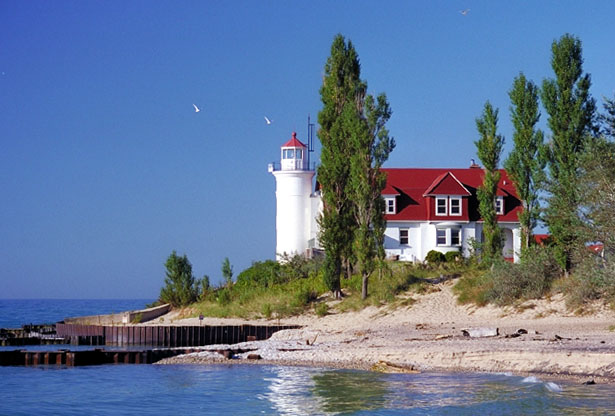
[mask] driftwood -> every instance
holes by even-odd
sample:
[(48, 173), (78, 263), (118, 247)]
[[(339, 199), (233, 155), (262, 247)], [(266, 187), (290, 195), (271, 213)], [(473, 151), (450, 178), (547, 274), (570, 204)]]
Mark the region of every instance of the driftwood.
[(462, 329), (461, 331), (464, 336), (475, 338), (484, 337), (491, 337), (499, 335), (499, 328), (470, 328), (468, 329)]

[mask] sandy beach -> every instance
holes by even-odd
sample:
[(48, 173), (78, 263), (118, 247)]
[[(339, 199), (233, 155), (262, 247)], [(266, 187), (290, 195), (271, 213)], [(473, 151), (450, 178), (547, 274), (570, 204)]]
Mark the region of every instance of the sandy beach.
[[(208, 363), (217, 362), (240, 363), (271, 363), (368, 369), (391, 372), (458, 371), (503, 372), (524, 375), (530, 374), (557, 377), (570, 377), (583, 381), (615, 382), (615, 311), (596, 305), (591, 308), (592, 312), (579, 316), (567, 310), (562, 296), (558, 295), (548, 300), (529, 301), (515, 308), (479, 307), (458, 304), (452, 291), (453, 281), (435, 284), (431, 293), (413, 296), (415, 301), (411, 306), (394, 309), (370, 307), (358, 312), (332, 313), (324, 317), (309, 314), (285, 319), (246, 321), (235, 319), (204, 319), (206, 325), (265, 324), (302, 325), (301, 329), (279, 331), (268, 340), (248, 342), (229, 346), (214, 346), (202, 347), (202, 352), (171, 358), (162, 363)], [(165, 325), (199, 325), (198, 318), (178, 319), (176, 311), (163, 316)], [(246, 351), (229, 360), (214, 351), (224, 348)], [(472, 336), (466, 335), (484, 335), (497, 329), (497, 336)], [(147, 324), (157, 324), (158, 320)]]

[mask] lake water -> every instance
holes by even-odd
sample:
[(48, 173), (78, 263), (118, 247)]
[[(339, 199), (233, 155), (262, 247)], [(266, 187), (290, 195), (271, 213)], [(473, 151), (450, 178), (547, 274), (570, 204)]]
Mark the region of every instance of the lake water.
[(23, 325), (32, 323), (36, 324), (55, 323), (69, 317), (116, 313), (125, 311), (142, 309), (155, 300), (152, 299), (0, 299), (0, 328), (19, 328)]
[[(213, 415), (327, 415), (331, 414), (358, 415), (615, 415), (615, 385), (582, 385), (578, 383), (542, 380), (537, 378), (498, 374), (452, 374), (432, 373), (410, 374), (384, 374), (361, 371), (281, 366), (241, 365), (109, 365), (81, 367), (0, 367), (0, 415), (143, 415), (166, 414)], [(150, 301), (31, 301), (0, 301), (0, 312), (3, 316), (12, 306), (20, 308), (19, 318), (2, 316), (2, 326), (17, 327), (24, 323), (55, 322), (63, 317), (115, 312), (140, 308)], [(62, 303), (67, 309), (61, 311)]]
[(233, 365), (194, 366), (190, 365), (111, 365), (107, 366), (64, 368), (50, 367), (0, 367), (0, 415), (149, 415), (160, 414), (217, 415), (320, 415), (335, 414), (372, 415), (600, 415), (615, 414), (614, 388), (610, 385), (583, 386), (578, 384), (545, 382), (537, 379), (503, 375), (467, 374), (413, 374), (391, 375), (359, 371), (279, 366)]

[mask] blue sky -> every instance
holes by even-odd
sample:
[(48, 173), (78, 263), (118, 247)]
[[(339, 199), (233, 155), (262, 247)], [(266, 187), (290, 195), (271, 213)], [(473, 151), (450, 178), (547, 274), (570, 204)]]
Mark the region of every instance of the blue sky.
[[(550, 64), (551, 42), (569, 32), (583, 40), (584, 70), (592, 75), (592, 94), (601, 105), (603, 95), (612, 98), (615, 90), (614, 1), (541, 1), (225, 1), (6, 1), (0, 4), (0, 298), (156, 298), (164, 280), (164, 262), (173, 249), (189, 257), (196, 277), (208, 274), (213, 282), (220, 281), (222, 259), (229, 257), (236, 274), (256, 260), (272, 259), (275, 254), (275, 183), (266, 163), (279, 160), (279, 148), (295, 130), (304, 141), (308, 114), (314, 121), (321, 106), (319, 92), (324, 66), (334, 36), (340, 32), (356, 46), (370, 93), (386, 92), (393, 111), (388, 127), (398, 143), (386, 167), (466, 167), (475, 155), (476, 125), (486, 99), (500, 109), (499, 132), (506, 137), (505, 156), (512, 144), (508, 91), (520, 70), (537, 83), (552, 75)], [(195, 114), (192, 103), (203, 109)], [(266, 126), (264, 116), (275, 121)], [(458, 11), (471, 9), (465, 17)]]

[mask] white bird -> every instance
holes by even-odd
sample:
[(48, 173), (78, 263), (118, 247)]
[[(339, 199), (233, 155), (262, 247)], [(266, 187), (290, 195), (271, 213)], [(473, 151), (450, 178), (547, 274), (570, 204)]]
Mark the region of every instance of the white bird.
[(470, 9), (466, 9), (458, 11), (464, 16), (465, 16), (469, 13)]
[(266, 122), (267, 126), (268, 125), (272, 124), (273, 121), (269, 119), (265, 116), (264, 117), (264, 118)]
[(197, 113), (201, 111), (197, 106), (196, 104), (193, 104), (193, 106), (195, 110), (196, 114)]

